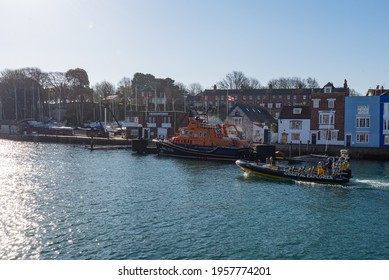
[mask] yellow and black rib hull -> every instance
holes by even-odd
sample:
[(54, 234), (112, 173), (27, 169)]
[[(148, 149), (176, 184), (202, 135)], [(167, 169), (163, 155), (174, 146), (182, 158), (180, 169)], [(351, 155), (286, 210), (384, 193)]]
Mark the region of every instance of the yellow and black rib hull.
[(349, 182), (349, 178), (339, 175), (324, 175), (312, 174), (294, 171), (290, 171), (287, 169), (281, 168), (277, 166), (260, 163), (244, 160), (237, 160), (236, 165), (238, 166), (245, 172), (260, 176), (274, 179), (287, 180), (291, 180), (309, 182), (321, 183), (340, 184), (344, 184)]

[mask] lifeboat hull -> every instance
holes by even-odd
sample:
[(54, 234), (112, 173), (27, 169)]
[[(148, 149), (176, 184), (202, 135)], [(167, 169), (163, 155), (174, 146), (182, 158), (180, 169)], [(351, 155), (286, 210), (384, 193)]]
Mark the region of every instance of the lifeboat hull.
[(173, 143), (168, 140), (163, 140), (155, 139), (153, 140), (157, 147), (159, 155), (186, 158), (208, 160), (231, 161), (235, 161), (239, 159), (243, 158), (249, 155), (252, 150), (250, 147), (230, 147), (208, 146), (182, 145)]

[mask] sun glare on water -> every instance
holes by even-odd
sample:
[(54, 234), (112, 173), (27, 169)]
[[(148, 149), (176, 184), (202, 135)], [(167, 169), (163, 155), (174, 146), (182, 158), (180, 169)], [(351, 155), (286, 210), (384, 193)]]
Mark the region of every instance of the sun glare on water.
[(26, 146), (22, 147), (19, 143), (3, 142), (0, 146), (0, 238), (0, 259), (35, 259), (39, 258), (39, 244), (37, 236), (39, 235), (39, 222), (42, 218), (36, 213), (37, 201), (36, 193), (39, 188), (34, 182), (34, 167), (28, 162), (20, 162), (20, 153), (28, 153), (32, 151)]

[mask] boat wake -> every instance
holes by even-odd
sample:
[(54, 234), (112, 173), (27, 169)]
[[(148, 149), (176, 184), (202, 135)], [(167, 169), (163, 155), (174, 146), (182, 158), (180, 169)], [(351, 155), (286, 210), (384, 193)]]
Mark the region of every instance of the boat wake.
[(388, 189), (389, 191), (389, 182), (385, 180), (369, 179), (356, 179), (352, 181), (356, 183), (352, 185), (356, 186), (354, 187), (365, 188), (373, 188), (384, 189)]

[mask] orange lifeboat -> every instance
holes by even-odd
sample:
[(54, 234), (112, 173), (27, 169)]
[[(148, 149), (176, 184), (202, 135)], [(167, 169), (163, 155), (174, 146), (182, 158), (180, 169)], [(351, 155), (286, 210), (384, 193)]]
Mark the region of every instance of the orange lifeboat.
[(188, 126), (179, 128), (176, 136), (166, 139), (154, 139), (153, 141), (156, 143), (159, 154), (164, 155), (180, 157), (203, 159), (230, 160), (232, 161), (249, 155), (252, 150), (249, 144), (242, 136), (242, 132), (233, 124), (214, 124), (208, 123), (206, 115), (198, 115), (195, 117), (191, 117), (190, 116)]

